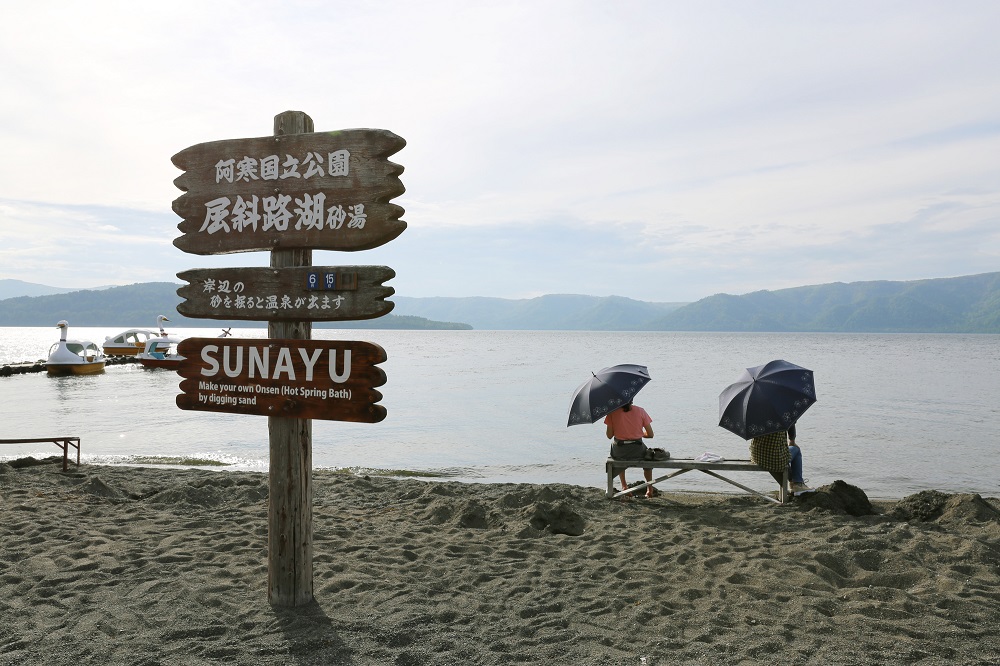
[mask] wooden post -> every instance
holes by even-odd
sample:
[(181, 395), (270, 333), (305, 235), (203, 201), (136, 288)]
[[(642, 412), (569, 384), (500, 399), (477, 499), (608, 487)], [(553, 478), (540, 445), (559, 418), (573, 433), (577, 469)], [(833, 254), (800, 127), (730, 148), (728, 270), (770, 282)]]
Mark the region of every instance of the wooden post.
[[(285, 607), (306, 605), (313, 600), (311, 472), (312, 468), (312, 419), (268, 417), (269, 437), (268, 598), (272, 605)], [(274, 117), (274, 136), (314, 132), (313, 120), (304, 112), (286, 111)], [(311, 336), (311, 323), (307, 321), (269, 321), (268, 338), (309, 340)], [(308, 249), (271, 251), (270, 265), (274, 268), (312, 266), (312, 251)]]

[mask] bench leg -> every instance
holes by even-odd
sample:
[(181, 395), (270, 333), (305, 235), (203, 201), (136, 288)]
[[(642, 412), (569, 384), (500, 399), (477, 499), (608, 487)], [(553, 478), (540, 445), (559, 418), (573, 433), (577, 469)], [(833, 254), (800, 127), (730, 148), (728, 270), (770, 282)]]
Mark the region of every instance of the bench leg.
[[(614, 482), (615, 473), (614, 472), (614, 466), (612, 462), (606, 462), (607, 480), (607, 484), (606, 497), (610, 499), (631, 495), (645, 487), (649, 483), (644, 483), (643, 485), (629, 488), (623, 488), (621, 492), (615, 493)], [(623, 461), (617, 461), (620, 467)], [(626, 464), (625, 469), (629, 468)]]
[[(679, 469), (658, 477), (653, 478), (640, 484), (629, 488), (629, 492), (636, 492), (650, 486), (655, 487), (656, 484), (672, 478), (691, 470), (685, 469)], [(653, 469), (651, 468), (638, 467), (641, 469)]]
[(779, 491), (779, 499), (782, 504), (786, 504), (790, 499), (788, 473), (788, 469), (786, 468), (783, 473), (782, 478), (781, 487)]
[(747, 492), (758, 496), (770, 502), (778, 504), (781, 504), (780, 496), (776, 499), (770, 496), (734, 481), (713, 471), (706, 469), (701, 469), (702, 472), (713, 477), (726, 482), (734, 486), (738, 487)]

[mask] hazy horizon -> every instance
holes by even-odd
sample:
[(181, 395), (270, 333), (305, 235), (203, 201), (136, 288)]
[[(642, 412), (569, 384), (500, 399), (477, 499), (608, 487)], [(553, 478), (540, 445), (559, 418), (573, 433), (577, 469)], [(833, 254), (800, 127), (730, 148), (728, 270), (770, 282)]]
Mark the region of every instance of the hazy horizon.
[[(524, 300), (546, 296), (577, 296), (597, 298), (616, 297), (645, 302), (661, 304), (689, 304), (716, 295), (722, 294), (734, 296), (741, 296), (761, 290), (740, 293), (714, 292), (689, 301), (650, 301), (646, 299), (635, 298), (626, 294), (610, 294), (603, 296), (578, 292), (555, 292), (522, 297), (489, 296), (478, 294), (473, 294), (466, 296), (443, 296), (439, 295), (417, 296), (396, 293), (389, 297), (389, 301), (401, 298), (495, 298), (507, 300)], [(973, 277), (1000, 271), (987, 271), (989, 272), (957, 276), (919, 278), (903, 281), (875, 279), (842, 283), (846, 284), (872, 282), (910, 282), (967, 277)], [(70, 290), (77, 290), (58, 286), (27, 282), (9, 278), (0, 278), (0, 284), (11, 281), (49, 289)], [(123, 285), (104, 284), (78, 290), (99, 290), (142, 283)], [(836, 283), (823, 283), (821, 284), (806, 284), (789, 286), (781, 289), (791, 289), (822, 286)], [(182, 281), (164, 280), (162, 282), (170, 282), (180, 286), (187, 283)], [(147, 282), (161, 282), (156, 279)], [(0, 300), (6, 298), (0, 294)]]

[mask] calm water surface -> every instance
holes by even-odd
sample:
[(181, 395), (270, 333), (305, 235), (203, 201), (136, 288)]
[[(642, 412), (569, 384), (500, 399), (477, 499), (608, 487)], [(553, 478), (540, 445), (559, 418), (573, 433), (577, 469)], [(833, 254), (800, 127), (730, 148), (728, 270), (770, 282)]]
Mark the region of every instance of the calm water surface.
[[(809, 482), (817, 486), (841, 479), (860, 487), (871, 497), (901, 497), (925, 489), (1000, 495), (1000, 465), (996, 458), (1000, 386), (1000, 336), (926, 335), (541, 332), (501, 331), (342, 331), (316, 329), (313, 338), (367, 340), (385, 347), (388, 383), (381, 389), (388, 419), (376, 425), (314, 420), (314, 463), (315, 467), (406, 470), (447, 474), (460, 481), (566, 483), (603, 487), (608, 444), (601, 424), (565, 427), (570, 397), (592, 370), (623, 362), (646, 364), (653, 378), (635, 400), (654, 417), (655, 443), (678, 457), (692, 457), (709, 450), (730, 458), (747, 458), (746, 442), (717, 426), (719, 393), (745, 369), (779, 357), (815, 371), (818, 401), (800, 420), (798, 429)], [(183, 411), (174, 406), (180, 379), (173, 373), (126, 365), (109, 367), (103, 376), (54, 378), (39, 374), (0, 378), (2, 438), (65, 434), (82, 436), (84, 460), (104, 464), (126, 463), (138, 456), (198, 457), (224, 461), (233, 469), (267, 470), (268, 431), (266, 417)], [(43, 358), (58, 332), (47, 328), (0, 328), (0, 364)], [(732, 487), (693, 472), (668, 483), (677, 488), (728, 491)], [(57, 447), (4, 445), (0, 459), (57, 453)], [(120, 329), (71, 328), (70, 335), (100, 342)], [(756, 488), (770, 488), (765, 475), (753, 474), (737, 479)], [(184, 336), (215, 336), (217, 329), (172, 330)], [(240, 337), (265, 337), (265, 329), (233, 329)]]

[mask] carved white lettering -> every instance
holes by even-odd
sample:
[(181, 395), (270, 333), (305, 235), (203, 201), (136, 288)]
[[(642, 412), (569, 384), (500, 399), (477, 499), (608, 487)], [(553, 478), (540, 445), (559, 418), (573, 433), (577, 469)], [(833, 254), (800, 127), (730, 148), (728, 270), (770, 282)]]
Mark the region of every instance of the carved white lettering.
[(344, 350), (343, 359), (343, 368), (341, 373), (336, 373), (336, 350), (330, 350), (329, 355), (329, 371), (331, 379), (336, 383), (343, 383), (349, 379), (351, 372), (351, 350)]
[(206, 345), (201, 352), (201, 357), (204, 362), (208, 364), (208, 367), (202, 369), (201, 374), (207, 377), (214, 376), (218, 373), (219, 365), (216, 359), (212, 357), (212, 353), (218, 352), (218, 346), (214, 345)]
[[(199, 371), (203, 377), (215, 377), (222, 372), (226, 377), (235, 378), (241, 377), (245, 367), (248, 379), (297, 380), (293, 358), (298, 355), (305, 369), (304, 382), (323, 381), (314, 374), (323, 352), (321, 348), (310, 349), (305, 347), (279, 347), (271, 355), (272, 347), (265, 346), (224, 345), (221, 351), (219, 345), (207, 345), (201, 349), (201, 360), (207, 365)], [(328, 349), (329, 378), (336, 383), (345, 383), (350, 379), (352, 370), (352, 351), (348, 349), (342, 350)], [(236, 390), (236, 385), (222, 385), (229, 390)]]

